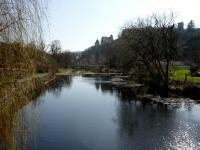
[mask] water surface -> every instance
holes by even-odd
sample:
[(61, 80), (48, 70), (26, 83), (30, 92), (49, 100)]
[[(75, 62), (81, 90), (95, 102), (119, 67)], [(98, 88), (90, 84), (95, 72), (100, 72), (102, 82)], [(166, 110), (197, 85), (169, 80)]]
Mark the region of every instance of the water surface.
[[(25, 144), (28, 149), (47, 150), (107, 150), (160, 149), (164, 150), (167, 149), (199, 149), (200, 145), (200, 106), (196, 104), (182, 105), (178, 107), (160, 105), (136, 101), (134, 97), (134, 94), (131, 89), (120, 89), (110, 86), (100, 77), (86, 77), (77, 76), (73, 77), (68, 77), (60, 78), (47, 90), (39, 97), (35, 100), (29, 103), (17, 111), (16, 118), (17, 126), (13, 129), (17, 138), (17, 146), (19, 149)], [(21, 128), (26, 134), (21, 135), (20, 134)]]

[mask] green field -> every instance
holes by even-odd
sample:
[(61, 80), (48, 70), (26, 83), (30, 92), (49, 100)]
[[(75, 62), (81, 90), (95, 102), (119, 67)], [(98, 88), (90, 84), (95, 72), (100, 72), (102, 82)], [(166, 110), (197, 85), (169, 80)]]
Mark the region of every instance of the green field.
[(187, 82), (190, 83), (200, 83), (200, 77), (193, 77), (190, 75), (190, 71), (189, 67), (177, 67), (172, 69), (171, 79), (174, 81), (185, 81), (185, 75), (187, 75)]

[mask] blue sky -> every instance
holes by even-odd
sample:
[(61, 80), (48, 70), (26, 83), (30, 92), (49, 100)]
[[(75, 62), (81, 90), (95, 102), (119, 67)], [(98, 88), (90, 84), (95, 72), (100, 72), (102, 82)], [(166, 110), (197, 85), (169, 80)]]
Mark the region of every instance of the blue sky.
[(149, 16), (153, 13), (165, 13), (171, 11), (175, 12), (177, 16), (177, 22), (182, 21), (186, 23), (191, 19), (195, 21), (197, 26), (200, 26), (200, 0), (135, 0), (50, 0), (48, 6), (49, 7), (48, 14), (49, 30), (51, 31), (45, 33), (46, 44), (53, 40), (60, 40), (63, 48), (63, 50), (77, 51), (81, 51), (93, 45), (97, 38), (99, 39), (103, 36), (108, 36), (113, 33), (114, 38), (117, 38), (118, 34), (125, 23), (132, 21), (134, 22), (138, 17), (144, 17)]

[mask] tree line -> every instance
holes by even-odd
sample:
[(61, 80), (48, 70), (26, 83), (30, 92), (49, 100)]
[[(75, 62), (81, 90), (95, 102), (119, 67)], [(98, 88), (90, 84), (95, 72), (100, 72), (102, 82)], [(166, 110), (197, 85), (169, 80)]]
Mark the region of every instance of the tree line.
[(139, 19), (134, 23), (125, 26), (120, 33), (118, 38), (102, 45), (97, 41), (95, 45), (80, 53), (74, 53), (67, 51), (63, 51), (59, 40), (55, 40), (48, 46), (43, 42), (42, 27), (43, 21), (45, 17), (44, 0), (2, 0), (0, 3), (0, 69), (1, 77), (10, 76), (25, 76), (37, 72), (56, 72), (58, 68), (65, 68), (84, 65), (93, 65), (106, 66), (102, 69), (109, 71), (110, 69), (117, 71), (131, 74), (135, 81), (143, 83), (148, 83), (168, 89), (170, 78), (170, 69), (174, 62), (179, 61), (192, 65), (199, 65), (200, 53), (199, 49), (200, 35), (200, 30), (195, 27), (194, 21), (190, 21), (185, 30), (183, 22), (179, 23), (177, 28), (175, 22), (175, 18), (173, 14), (167, 15), (158, 15), (154, 14), (151, 16), (143, 19)]
[(171, 68), (175, 62), (180, 61), (190, 65), (199, 64), (200, 48), (199, 50), (200, 34), (200, 30), (195, 27), (194, 21), (190, 21), (186, 29), (185, 29), (180, 23), (178, 27), (175, 23), (175, 18), (172, 12), (170, 15), (158, 15), (154, 14), (150, 17), (143, 19), (139, 19), (133, 24), (124, 27), (119, 35), (119, 37), (111, 43), (103, 45), (95, 45), (89, 48), (82, 52), (76, 60), (74, 65), (104, 65), (108, 68), (116, 69), (120, 72), (130, 73), (135, 81), (142, 83), (149, 83), (152, 85), (163, 87), (164, 89), (168, 89), (170, 80), (170, 74)]
[(24, 76), (28, 76), (36, 72), (43, 72), (52, 68), (56, 62), (53, 59), (50, 54), (46, 53), (45, 51), (47, 47), (43, 39), (43, 28), (46, 21), (46, 5), (47, 7), (46, 1), (42, 0), (1, 0), (0, 3), (0, 81), (4, 81), (6, 77), (15, 78), (23, 78)]

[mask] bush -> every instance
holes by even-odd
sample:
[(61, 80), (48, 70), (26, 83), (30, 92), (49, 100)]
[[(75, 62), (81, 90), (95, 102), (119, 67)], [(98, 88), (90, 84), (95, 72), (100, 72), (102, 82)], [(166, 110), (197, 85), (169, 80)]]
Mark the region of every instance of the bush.
[(190, 73), (193, 74), (197, 72), (198, 68), (198, 66), (191, 66), (190, 69)]

